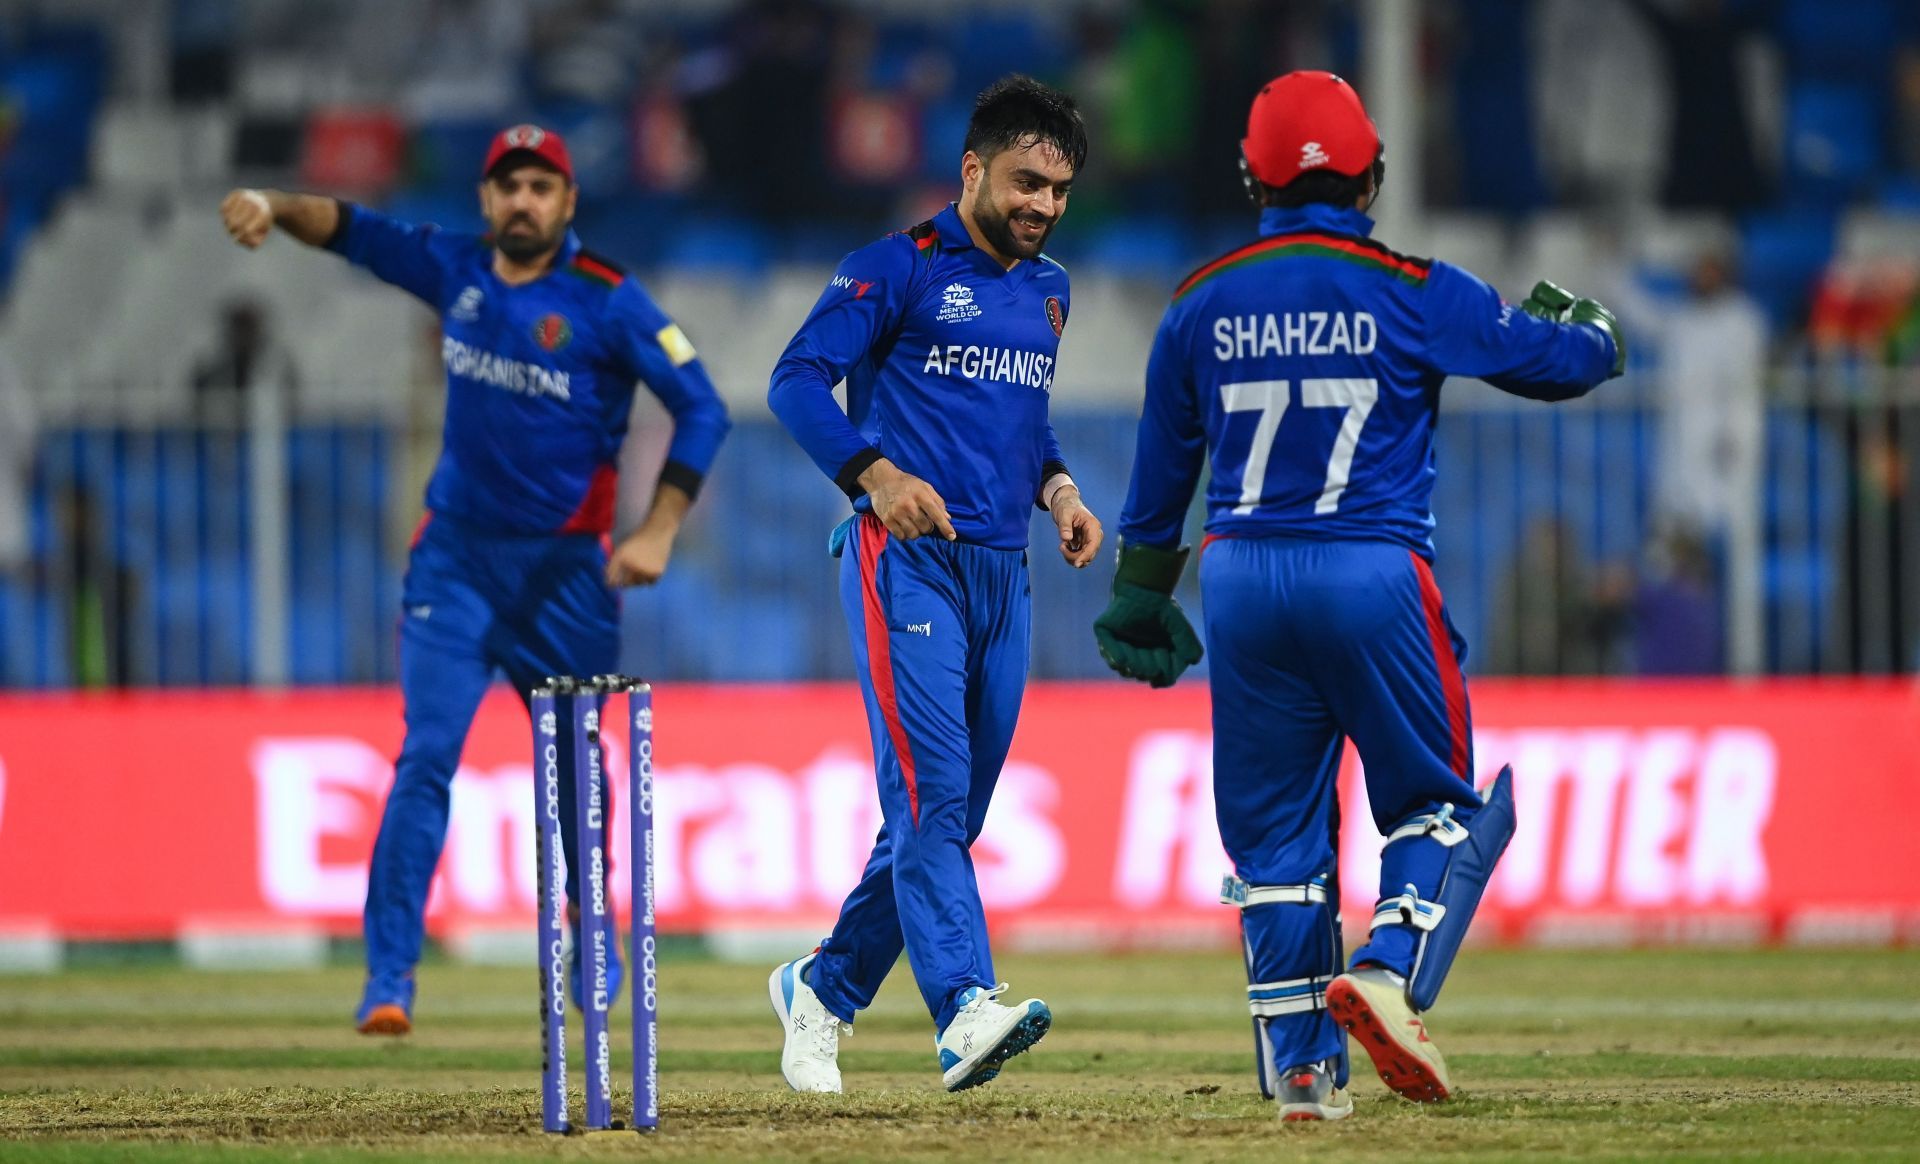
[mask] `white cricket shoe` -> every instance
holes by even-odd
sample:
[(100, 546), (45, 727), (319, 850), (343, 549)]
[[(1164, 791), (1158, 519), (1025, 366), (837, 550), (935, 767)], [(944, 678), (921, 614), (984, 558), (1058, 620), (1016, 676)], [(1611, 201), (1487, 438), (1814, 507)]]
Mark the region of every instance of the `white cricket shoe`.
[(1380, 967), (1365, 967), (1336, 977), (1326, 988), (1326, 1005), (1333, 1018), (1367, 1051), (1383, 1083), (1403, 1097), (1416, 1102), (1437, 1102), (1447, 1100), (1451, 1093), (1449, 1075), (1442, 1055), (1427, 1033), (1423, 1020), (1407, 1002), (1404, 978)]
[(770, 1000), (785, 1033), (781, 1061), (783, 1075), (792, 1089), (802, 1092), (841, 1093), (841, 1075), (837, 1062), (838, 1041), (843, 1031), (850, 1036), (853, 1026), (843, 1023), (825, 1008), (804, 978), (816, 955), (812, 953), (776, 968), (769, 979)]
[(1050, 1010), (1043, 1001), (1031, 998), (1014, 1008), (997, 1003), (997, 999), (1008, 987), (1003, 983), (990, 990), (976, 986), (963, 993), (959, 1010), (936, 1041), (945, 1089), (952, 1093), (991, 1081), (1008, 1059), (1031, 1048), (1049, 1031), (1052, 1019)]
[(1278, 1096), (1278, 1116), (1284, 1122), (1333, 1120), (1345, 1118), (1353, 1113), (1353, 1104), (1346, 1091), (1335, 1084), (1334, 1065), (1331, 1060), (1300, 1065), (1282, 1073)]

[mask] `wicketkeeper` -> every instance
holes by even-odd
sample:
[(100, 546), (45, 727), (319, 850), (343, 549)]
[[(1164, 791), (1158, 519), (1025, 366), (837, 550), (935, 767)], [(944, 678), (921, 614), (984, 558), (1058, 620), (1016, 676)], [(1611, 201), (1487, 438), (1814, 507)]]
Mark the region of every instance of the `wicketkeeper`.
[[(1172, 594), (1189, 552), (1181, 546), (1184, 515), (1205, 461), (1211, 462), (1200, 578), (1211, 685), (1218, 826), (1236, 871), (1223, 896), (1240, 908), (1260, 1085), (1286, 1120), (1347, 1116), (1345, 1032), (1353, 1032), (1390, 1088), (1411, 1100), (1445, 1100), (1452, 1083), (1420, 1015), (1434, 1004), (1487, 881), (1515, 826), (1508, 773), (1476, 792), (1462, 641), (1431, 574), (1433, 435), (1440, 386), (1448, 375), (1474, 376), (1513, 394), (1547, 401), (1578, 397), (1623, 369), (1622, 334), (1605, 307), (1543, 283), (1515, 308), (1475, 276), (1445, 263), (1404, 256), (1367, 237), (1384, 167), (1379, 136), (1351, 87), (1328, 72), (1294, 72), (1269, 83), (1253, 102), (1242, 154), (1247, 191), (1260, 212), (1259, 237), (1201, 267), (1179, 286), (1154, 340), (1111, 604), (1094, 626), (1102, 654), (1119, 673), (1166, 687), (1203, 652)], [(1371, 936), (1342, 974), (1335, 782), (1346, 737), (1360, 751), (1374, 823), (1386, 838)]]

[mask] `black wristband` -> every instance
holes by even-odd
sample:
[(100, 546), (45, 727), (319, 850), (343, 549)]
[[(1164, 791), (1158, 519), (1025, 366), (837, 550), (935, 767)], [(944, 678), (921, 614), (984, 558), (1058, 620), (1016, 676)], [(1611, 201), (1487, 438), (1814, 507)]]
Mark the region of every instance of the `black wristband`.
[(834, 482), (851, 499), (856, 499), (866, 492), (858, 481), (859, 476), (883, 457), (879, 450), (869, 447), (849, 459), (835, 475)]
[(1047, 482), (1057, 475), (1063, 474), (1071, 476), (1067, 465), (1062, 460), (1048, 460), (1043, 463), (1040, 478), (1040, 490), (1035, 496), (1035, 507), (1043, 511), (1047, 509), (1045, 494), (1045, 487)]
[(336, 197), (337, 220), (333, 231), (322, 244), (323, 249), (338, 251), (343, 241), (351, 218), (356, 208), (354, 203)]
[(704, 482), (704, 474), (681, 462), (669, 460), (663, 466), (658, 479), (660, 484), (674, 486), (686, 494), (690, 500), (696, 498)]

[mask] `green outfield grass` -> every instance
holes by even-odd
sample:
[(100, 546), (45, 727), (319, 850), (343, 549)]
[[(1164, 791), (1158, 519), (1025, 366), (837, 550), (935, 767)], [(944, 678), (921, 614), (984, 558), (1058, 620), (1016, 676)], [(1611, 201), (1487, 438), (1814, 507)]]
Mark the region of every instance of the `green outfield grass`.
[(1007, 957), (1000, 968), (1016, 994), (1046, 996), (1057, 1014), (1054, 1033), (989, 1086), (955, 1097), (940, 1091), (928, 1021), (903, 967), (842, 1049), (849, 1094), (795, 1097), (782, 1084), (763, 968), (668, 957), (662, 969), (663, 1130), (658, 1136), (546, 1137), (539, 1132), (535, 972), (432, 965), (423, 969), (415, 1035), (378, 1041), (353, 1034), (348, 1021), (359, 983), (354, 970), (238, 974), (120, 966), (0, 982), (0, 1157), (10, 1161), (142, 1159), (430, 1160), (468, 1157), (879, 1160), (956, 1156), (969, 1159), (1335, 1159), (1358, 1161), (1577, 1159), (1912, 1159), (1920, 1154), (1920, 950), (1856, 952), (1470, 952), (1430, 1023), (1464, 1095), (1456, 1103), (1422, 1108), (1398, 1100), (1357, 1064), (1355, 1117), (1338, 1124), (1280, 1126), (1254, 1089), (1240, 966), (1232, 954)]

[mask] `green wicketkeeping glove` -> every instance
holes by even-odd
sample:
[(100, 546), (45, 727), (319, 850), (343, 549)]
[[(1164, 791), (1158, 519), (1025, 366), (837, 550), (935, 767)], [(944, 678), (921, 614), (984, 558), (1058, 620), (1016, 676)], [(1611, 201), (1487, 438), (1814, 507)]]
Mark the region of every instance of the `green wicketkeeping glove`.
[(1613, 313), (1597, 300), (1577, 297), (1550, 281), (1538, 282), (1529, 297), (1519, 304), (1519, 310), (1529, 315), (1552, 322), (1589, 324), (1605, 332), (1614, 343), (1614, 360), (1610, 375), (1619, 376), (1625, 370), (1627, 346), (1624, 335)]
[(1177, 551), (1121, 543), (1110, 604), (1093, 625), (1101, 656), (1112, 669), (1123, 676), (1142, 680), (1157, 688), (1171, 686), (1185, 669), (1201, 660), (1204, 650), (1189, 621), (1172, 595), (1189, 552), (1184, 548)]
[(1518, 305), (1519, 310), (1531, 316), (1556, 323), (1565, 323), (1569, 321), (1569, 313), (1577, 298), (1553, 282), (1542, 280), (1536, 284), (1529, 296)]

